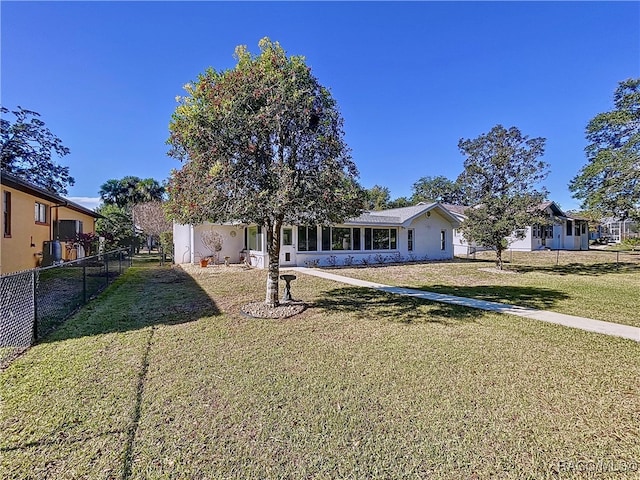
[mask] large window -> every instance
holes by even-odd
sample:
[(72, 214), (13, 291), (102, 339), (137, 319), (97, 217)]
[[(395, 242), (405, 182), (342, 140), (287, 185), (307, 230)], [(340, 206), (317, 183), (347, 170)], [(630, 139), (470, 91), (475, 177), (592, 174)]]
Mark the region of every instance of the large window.
[(393, 250), (397, 249), (397, 228), (365, 228), (365, 233), (364, 250)]
[(250, 226), (247, 230), (247, 248), (250, 250), (261, 250), (261, 241), (262, 231), (261, 226)]
[(46, 224), (47, 222), (47, 205), (37, 202), (35, 204), (35, 222), (38, 223)]
[(3, 219), (4, 237), (11, 237), (11, 192), (5, 191), (3, 193)]
[(329, 251), (352, 250), (360, 250), (361, 248), (360, 228), (336, 227), (322, 227), (322, 251)]
[(302, 226), (298, 226), (298, 251), (317, 251), (317, 227), (313, 226), (312, 227)]

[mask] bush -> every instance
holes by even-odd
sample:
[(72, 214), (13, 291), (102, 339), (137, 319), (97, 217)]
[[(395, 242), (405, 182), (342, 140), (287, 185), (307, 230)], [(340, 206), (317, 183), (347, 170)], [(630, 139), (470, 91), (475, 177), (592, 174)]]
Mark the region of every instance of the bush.
[(173, 249), (173, 233), (170, 231), (166, 232), (162, 232), (160, 235), (160, 244), (164, 253), (171, 253)]

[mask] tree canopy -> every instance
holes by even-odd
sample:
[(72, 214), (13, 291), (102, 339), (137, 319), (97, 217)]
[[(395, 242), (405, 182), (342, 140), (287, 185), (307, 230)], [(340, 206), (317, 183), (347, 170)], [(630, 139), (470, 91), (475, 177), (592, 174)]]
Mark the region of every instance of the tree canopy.
[(427, 176), (421, 178), (413, 184), (412, 188), (413, 192), (412, 199), (413, 203), (424, 202), (437, 202), (453, 204), (464, 204), (464, 196), (458, 183), (443, 176), (437, 176), (435, 177)]
[(162, 201), (165, 193), (164, 187), (156, 180), (152, 178), (142, 179), (136, 176), (126, 176), (121, 179), (110, 179), (101, 186), (99, 193), (100, 197), (104, 204), (113, 205), (130, 210), (135, 204), (157, 201)]
[(496, 252), (496, 264), (502, 269), (502, 251), (507, 248), (511, 238), (524, 238), (526, 227), (538, 220), (542, 219), (541, 211), (537, 208), (546, 197), (547, 193), (545, 188), (536, 189), (537, 185), (547, 177), (549, 168), (548, 164), (538, 158), (544, 154), (545, 138), (531, 138), (521, 133), (515, 126), (507, 129), (497, 124), (489, 133), (480, 135), (477, 139), (460, 139), (459, 148), (466, 157), (463, 172), (457, 180), (469, 197), (475, 207), (465, 210), (466, 219), (460, 226), (465, 239), (486, 247), (493, 248)]
[(640, 220), (640, 78), (621, 81), (614, 94), (614, 109), (608, 112), (597, 114), (586, 126), (586, 137), (588, 144), (585, 149), (587, 163), (571, 181), (569, 187), (575, 198), (582, 200), (582, 207), (598, 211), (604, 216), (613, 216), (621, 219), (632, 218)]
[(170, 123), (170, 154), (186, 162), (182, 168), (173, 172), (169, 182), (169, 212), (178, 222), (196, 224), (209, 221), (216, 223), (232, 221), (261, 225), (266, 232), (269, 258), (266, 303), (272, 307), (278, 304), (278, 280), (281, 225), (312, 225), (338, 223), (361, 212), (365, 195), (357, 182), (357, 170), (344, 139), (343, 120), (329, 91), (318, 82), (301, 56), (288, 56), (278, 43), (265, 38), (259, 42), (260, 54), (252, 56), (244, 45), (236, 48), (237, 66), (222, 72), (209, 68), (194, 81), (185, 85), (186, 96), (180, 98)]
[[(4, 107), (0, 107), (1, 116), (0, 121), (0, 169), (5, 171), (54, 193), (63, 195), (67, 194), (67, 187), (74, 185), (74, 179), (69, 174), (69, 168), (56, 164), (52, 158), (54, 153), (61, 158), (71, 151), (61, 143), (63, 142), (51, 132), (40, 118), (39, 113), (19, 107), (12, 111)], [(14, 122), (9, 121), (5, 117), (10, 112), (15, 118)]]
[(388, 187), (377, 185), (375, 185), (369, 189), (366, 189), (365, 194), (366, 192), (365, 208), (368, 210), (382, 210), (387, 208), (391, 200), (390, 195), (390, 191)]

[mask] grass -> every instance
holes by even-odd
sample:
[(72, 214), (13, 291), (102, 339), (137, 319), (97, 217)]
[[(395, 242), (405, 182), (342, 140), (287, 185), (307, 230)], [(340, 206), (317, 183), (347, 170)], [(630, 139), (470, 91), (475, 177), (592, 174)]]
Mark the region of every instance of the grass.
[(516, 262), (506, 264), (505, 269), (513, 274), (495, 272), (493, 260), (487, 255), (484, 259), (437, 262), (396, 266), (390, 265), (371, 268), (340, 268), (336, 273), (385, 284), (512, 304), (640, 327), (640, 294), (640, 263), (601, 263), (599, 252), (591, 256), (586, 252), (578, 252), (570, 257), (567, 252), (562, 252), (563, 262), (558, 265), (550, 264), (548, 257), (556, 252), (534, 252), (526, 255), (518, 251)]
[(0, 430), (0, 478), (479, 478), (580, 478), (580, 469), (605, 461), (601, 478), (637, 478), (640, 456), (640, 364), (638, 343), (523, 319), (400, 297), (300, 275), (293, 285), (293, 295), (311, 305), (302, 315), (283, 321), (249, 319), (238, 314), (241, 304), (263, 298), (266, 272), (220, 267), (194, 270), (193, 278), (174, 268), (132, 267), (96, 301), (85, 308), (44, 343), (37, 345), (0, 374)]

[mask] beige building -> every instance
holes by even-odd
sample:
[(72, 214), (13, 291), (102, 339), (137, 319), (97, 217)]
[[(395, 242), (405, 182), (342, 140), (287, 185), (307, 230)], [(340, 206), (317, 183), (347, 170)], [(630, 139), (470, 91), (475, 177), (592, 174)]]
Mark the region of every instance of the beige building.
[(48, 261), (54, 253), (52, 240), (61, 240), (60, 257), (64, 260), (74, 260), (78, 255), (78, 249), (72, 240), (76, 233), (95, 233), (95, 220), (101, 216), (91, 210), (14, 176), (3, 172), (1, 175), (2, 229), (3, 234), (0, 240), (0, 273), (5, 274), (37, 267)]

